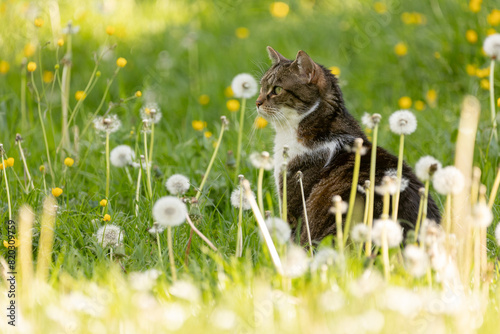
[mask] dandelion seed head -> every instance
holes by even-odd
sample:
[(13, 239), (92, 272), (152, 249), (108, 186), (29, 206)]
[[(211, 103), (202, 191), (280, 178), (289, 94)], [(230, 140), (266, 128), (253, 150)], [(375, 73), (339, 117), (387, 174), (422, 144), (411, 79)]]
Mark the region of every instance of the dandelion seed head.
[(408, 245), (404, 250), (404, 255), (406, 267), (407, 271), (413, 276), (418, 278), (426, 274), (427, 270), (429, 266), (429, 261), (428, 257), (423, 248), (413, 245)]
[(320, 295), (318, 301), (320, 306), (322, 310), (329, 312), (334, 312), (340, 310), (344, 307), (346, 303), (346, 299), (344, 293), (338, 288), (333, 290), (331, 289), (326, 291)]
[[(249, 199), (245, 193), (245, 191), (239, 187), (238, 187), (231, 193), (230, 202), (231, 200), (231, 205), (236, 208), (240, 208), (240, 195), (241, 191), (243, 196), (241, 206), (243, 210), (247, 210), (251, 209), (251, 207)], [(251, 191), (251, 195), (254, 199), (255, 198), (255, 194)]]
[(392, 220), (388, 219), (378, 219), (380, 220), (375, 220), (374, 225), (372, 231), (372, 239), (375, 244), (380, 247), (382, 246), (382, 237), (384, 229), (387, 237), (388, 248), (393, 248), (399, 246), (403, 239), (403, 232), (401, 226), (396, 222)]
[(258, 85), (256, 81), (252, 75), (245, 73), (236, 75), (232, 81), (231, 87), (233, 91), (235, 97), (240, 98), (250, 98), (256, 94), (258, 90)]
[(153, 217), (160, 225), (165, 226), (176, 226), (181, 225), (185, 221), (187, 213), (187, 207), (181, 200), (176, 197), (170, 196), (165, 196), (156, 201), (153, 207)]
[(250, 155), (250, 160), (252, 164), (256, 169), (260, 169), (263, 168), (263, 169), (268, 171), (273, 169), (274, 167), (274, 162), (269, 153), (265, 151), (261, 153), (255, 152)]
[(132, 164), (132, 163), (135, 158), (135, 154), (133, 150), (130, 146), (126, 145), (119, 145), (114, 148), (110, 153), (110, 161), (113, 166), (121, 168), (125, 167)]
[(118, 246), (123, 243), (124, 233), (120, 227), (116, 225), (112, 224), (108, 224), (99, 228), (95, 235), (96, 241), (104, 247), (104, 248), (109, 246), (112, 247)]
[(349, 290), (352, 295), (358, 298), (364, 298), (368, 295), (380, 290), (383, 286), (385, 282), (378, 271), (367, 269), (363, 273), (360, 277), (349, 284)]
[(94, 126), (97, 131), (102, 134), (111, 133), (118, 131), (121, 126), (121, 122), (116, 114), (115, 114), (104, 117), (103, 116), (97, 117), (93, 120), (93, 122)]
[(368, 241), (369, 237), (369, 231), (368, 226), (367, 226), (363, 223), (359, 223), (354, 226), (350, 232), (350, 235), (353, 241), (357, 243), (363, 243)]
[(171, 194), (176, 195), (182, 195), (189, 190), (190, 186), (190, 184), (189, 179), (185, 176), (181, 174), (174, 174), (167, 179), (166, 184), (165, 184), (167, 189)]
[(341, 214), (345, 214), (347, 211), (348, 207), (348, 203), (344, 201), (342, 201), (342, 199), (340, 196), (336, 195), (333, 198), (333, 206), (329, 209), (330, 213), (335, 214), (337, 213), (337, 204), (339, 208)]
[(197, 303), (201, 296), (201, 294), (198, 288), (190, 282), (183, 280), (176, 280), (171, 286), (168, 291), (172, 295), (176, 297), (193, 303)]
[(440, 162), (431, 156), (425, 156), (421, 158), (420, 158), (416, 164), (415, 167), (415, 171), (418, 178), (422, 181), (426, 181), (430, 179), (434, 173), (440, 169), (442, 167)]
[(365, 127), (369, 129), (373, 129), (375, 126), (376, 125), (373, 118), (371, 114), (365, 112), (361, 119), (362, 123)]
[(227, 331), (233, 329), (237, 324), (237, 317), (235, 313), (231, 310), (223, 308), (216, 308), (213, 312), (211, 316), (211, 320), (214, 326), (220, 329), (221, 330)]
[(265, 222), (271, 236), (281, 244), (285, 244), (290, 240), (291, 234), (291, 230), (289, 224), (283, 220), (279, 218), (275, 217), (268, 217)]
[[(389, 169), (385, 171), (384, 175), (390, 178), (395, 185), (397, 185), (397, 170), (395, 169)], [(403, 192), (407, 188), (409, 184), (409, 180), (407, 178), (403, 177), (401, 178), (400, 191), (401, 192)], [(397, 190), (394, 190), (394, 194), (390, 192), (391, 195), (394, 195)]]
[(483, 47), (484, 52), (491, 58), (496, 60), (500, 60), (500, 34), (496, 33), (498, 34), (493, 34), (489, 36), (484, 40)]
[(148, 102), (147, 104), (140, 109), (140, 115), (142, 120), (147, 120), (150, 124), (153, 123), (157, 123), (161, 120), (162, 116), (161, 110), (158, 104), (153, 102)]
[(375, 192), (380, 195), (383, 196), (387, 194), (392, 195), (396, 194), (397, 190), (397, 178), (395, 179), (387, 175), (382, 178), (382, 180), (381, 184), (375, 187)]
[(315, 254), (310, 266), (312, 271), (317, 271), (325, 265), (330, 266), (332, 266), (336, 264), (340, 261), (340, 258), (338, 252), (331, 248), (322, 248)]
[(486, 203), (476, 203), (472, 209), (472, 214), (473, 224), (478, 227), (485, 228), (491, 225), (492, 222), (494, 217), (492, 211)]
[(166, 227), (166, 226), (158, 224), (157, 222), (154, 222), (152, 227), (149, 229), (148, 230), (149, 233), (153, 235), (159, 234), (163, 233)]
[(286, 255), (283, 260), (283, 275), (290, 278), (296, 278), (302, 276), (307, 270), (309, 266), (309, 258), (303, 248), (292, 244), (287, 250)]
[(389, 121), (391, 131), (399, 135), (408, 135), (412, 133), (416, 130), (417, 126), (417, 122), (416, 118), (413, 113), (407, 110), (400, 110), (395, 112), (390, 116)]
[(161, 271), (154, 269), (150, 269), (142, 272), (132, 272), (128, 275), (128, 279), (132, 288), (133, 289), (139, 291), (151, 291), (154, 286), (159, 276), (162, 274)]
[(435, 172), (433, 176), (433, 184), (436, 191), (441, 194), (444, 195), (452, 194), (455, 195), (459, 193), (463, 190), (465, 182), (463, 174), (460, 170), (453, 166), (447, 166)]

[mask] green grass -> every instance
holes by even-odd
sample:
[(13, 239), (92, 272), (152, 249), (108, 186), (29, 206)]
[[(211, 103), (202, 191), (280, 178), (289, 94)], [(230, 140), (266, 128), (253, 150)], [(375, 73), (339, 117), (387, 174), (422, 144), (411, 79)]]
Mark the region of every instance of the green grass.
[[(72, 144), (78, 143), (78, 150), (55, 152), (61, 138), (61, 116), (60, 83), (66, 45), (56, 49), (53, 42), (63, 35), (52, 35), (49, 7), (42, 4), (37, 15), (46, 21), (40, 29), (33, 26), (32, 5), (15, 2), (0, 3), (0, 59), (10, 63), (10, 71), (0, 75), (0, 142), (16, 164), (7, 170), (14, 215), (24, 203), (30, 205), (37, 215), (33, 232), (33, 253), (36, 259), (43, 199), (46, 195), (39, 166), (47, 162), (36, 101), (29, 83), (26, 98), (28, 122), (23, 129), (21, 118), (22, 70), (26, 61), (36, 61), (35, 84), (43, 96), (41, 105), (56, 179), (45, 173), (48, 188), (61, 187), (64, 191), (58, 202), (50, 285), (41, 287), (37, 306), (26, 306), (26, 320), (35, 328), (64, 328), (75, 324), (78, 332), (103, 332), (103, 325), (112, 333), (121, 326), (149, 332), (169, 328), (163, 317), (167, 307), (180, 307), (186, 316), (182, 331), (223, 331), (216, 320), (217, 309), (230, 309), (236, 315), (236, 324), (227, 331), (261, 331), (273, 328), (291, 332), (326, 331), (357, 331), (346, 326), (364, 322), (363, 312), (376, 309), (385, 320), (382, 332), (391, 333), (408, 326), (425, 331), (445, 326), (450, 331), (463, 327), (459, 319), (470, 325), (474, 311), (443, 315), (448, 304), (438, 288), (429, 297), (425, 294), (426, 279), (412, 279), (404, 270), (397, 251), (390, 252), (394, 266), (391, 284), (416, 290), (426, 306), (405, 318), (380, 301), (391, 288), (381, 287), (364, 297), (355, 297), (349, 287), (371, 263), (368, 259), (357, 260), (355, 251), (348, 254), (344, 269), (335, 264), (320, 272), (309, 272), (289, 283), (276, 274), (251, 212), (244, 212), (243, 234), (244, 255), (240, 260), (235, 258), (238, 211), (228, 201), (236, 179), (226, 152), (236, 151), (238, 115), (227, 110), (224, 92), (234, 76), (245, 71), (259, 78), (270, 65), (265, 48), (268, 44), (290, 59), (300, 50), (304, 50), (319, 64), (341, 68), (340, 82), (349, 111), (359, 120), (364, 112), (382, 114), (378, 143), (396, 154), (400, 138), (389, 131), (388, 118), (404, 95), (425, 102), (424, 110), (414, 110), (418, 120), (418, 130), (405, 139), (405, 159), (412, 167), (422, 155), (433, 155), (445, 165), (453, 164), (461, 101), (467, 93), (481, 100), (481, 119), (476, 139), (475, 165), (482, 169), (481, 182), (491, 189), (499, 161), (499, 145), (493, 142), (485, 159), (491, 125), (488, 91), (480, 87), (480, 78), (466, 74), (467, 64), (489, 67), (489, 59), (481, 53), (481, 44), (491, 27), (485, 19), (494, 6), (485, 2), (479, 13), (472, 13), (466, 2), (428, 0), (422, 2), (387, 4), (387, 12), (377, 14), (372, 1), (289, 1), (290, 13), (283, 19), (272, 17), (267, 1), (174, 1), (165, 6), (152, 1), (120, 4), (108, 13), (95, 2), (76, 6), (70, 1), (58, 1), (62, 26), (70, 19), (81, 31), (73, 37), (70, 108), (76, 107), (75, 92), (85, 88), (95, 65), (93, 53), (117, 45), (99, 65), (100, 77), (82, 104), (74, 123), (81, 132), (103, 98), (102, 116), (109, 103), (132, 97), (138, 89), (143, 92), (142, 98), (133, 98), (113, 109), (124, 125), (111, 136), (111, 148), (125, 143), (135, 149), (137, 157), (143, 151), (139, 111), (150, 91), (164, 114), (156, 127), (153, 171), (153, 200), (168, 194), (164, 184), (170, 175), (181, 172), (198, 187), (208, 164), (220, 126), (220, 116), (227, 115), (230, 124), (200, 201), (201, 218), (197, 227), (221, 250), (219, 255), (207, 250), (200, 238), (194, 237), (188, 264), (183, 260), (190, 230), (187, 224), (172, 229), (176, 264), (180, 279), (190, 281), (201, 291), (201, 301), (188, 302), (170, 294), (171, 284), (166, 234), (160, 234), (164, 267), (160, 267), (155, 237), (146, 232), (152, 225), (152, 202), (148, 201), (143, 182), (137, 218), (134, 213), (135, 185), (138, 169), (130, 169), (134, 181), (130, 184), (124, 170), (111, 167), (111, 191), (108, 210), (112, 222), (125, 230), (125, 240), (112, 261), (93, 236), (102, 223), (103, 209), (98, 202), (105, 197), (106, 172), (104, 139), (91, 128), (76, 141), (70, 128)], [(272, 151), (273, 128), (255, 129), (253, 100), (248, 101), (244, 132), (241, 171), (253, 186), (257, 184), (257, 172), (247, 159), (253, 151)], [(74, 304), (64, 299), (72, 291), (81, 291), (88, 296), (102, 318), (72, 310), (66, 318), (49, 306)], [(127, 281), (128, 273), (155, 268), (163, 272), (151, 292), (135, 292)], [(494, 240), (493, 225), (488, 231), (488, 255), (493, 266), (490, 304), (500, 303), (497, 285), (499, 248)], [(21, 133), (27, 162), (36, 189), (25, 194), (14, 173), (23, 181), (23, 166), (14, 138)], [(265, 172), (263, 193), (271, 196), (274, 216), (279, 213), (272, 172)], [(490, 332), (498, 326), (498, 311), (489, 306), (480, 332)], [(405, 12), (420, 12), (425, 18), (425, 25), (406, 25), (400, 17)], [(117, 57), (127, 58), (127, 66), (120, 70), (107, 95), (103, 96), (108, 79), (115, 73)], [(7, 222), (7, 200), (3, 175), (0, 184), (0, 217)], [(332, 304), (346, 302), (334, 311), (326, 311), (320, 295), (333, 290)], [(60, 64), (55, 83), (42, 83), (42, 74)], [(192, 128), (192, 120), (206, 120), (210, 138)], [(466, 29), (475, 29), (480, 37), (474, 45), (465, 40)], [(394, 46), (401, 41), (409, 47), (406, 56), (396, 56)], [(245, 40), (235, 37), (237, 27), (248, 27), (250, 34)], [(28, 42), (36, 46), (36, 52), (25, 59), (23, 50)], [(426, 93), (433, 88), (438, 94), (435, 104), (426, 101)], [(203, 94), (210, 96), (209, 104), (201, 105), (198, 99)], [(496, 223), (500, 217), (498, 199), (493, 208)], [(76, 162), (68, 169), (62, 161), (69, 156)], [(107, 25), (117, 28), (114, 36), (106, 36)], [(377, 257), (371, 265), (381, 273), (381, 263)], [(444, 207), (444, 199), (431, 190), (432, 196)], [(185, 197), (194, 197), (197, 191), (193, 186)], [(500, 92), (498, 69), (494, 88)], [(153, 300), (147, 308), (141, 306), (153, 295)], [(6, 223), (0, 229), (5, 241)], [(432, 305), (441, 308), (433, 314)]]

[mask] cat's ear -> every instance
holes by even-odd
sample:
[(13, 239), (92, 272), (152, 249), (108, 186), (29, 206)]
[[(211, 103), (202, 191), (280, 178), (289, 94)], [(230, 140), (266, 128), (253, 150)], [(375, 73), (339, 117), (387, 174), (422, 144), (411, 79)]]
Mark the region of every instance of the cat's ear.
[(293, 63), (297, 66), (299, 72), (302, 76), (306, 78), (307, 82), (310, 83), (317, 84), (323, 81), (323, 72), (321, 69), (304, 51), (300, 50), (297, 54), (296, 59)]
[(271, 47), (269, 46), (267, 46), (267, 50), (269, 57), (272, 61), (272, 65), (275, 65), (281, 62), (282, 61), (288, 61), (288, 59), (283, 56), (278, 52)]

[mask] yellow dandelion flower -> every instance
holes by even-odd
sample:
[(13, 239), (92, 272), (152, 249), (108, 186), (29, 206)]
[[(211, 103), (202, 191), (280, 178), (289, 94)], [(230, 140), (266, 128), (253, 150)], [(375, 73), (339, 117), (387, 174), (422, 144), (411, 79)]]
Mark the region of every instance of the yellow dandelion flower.
[(35, 53), (36, 49), (34, 45), (30, 43), (29, 43), (25, 45), (24, 49), (24, 53), (25, 57), (30, 57)]
[(198, 120), (194, 120), (193, 122), (192, 120), (192, 125), (193, 129), (197, 131), (201, 131), (205, 128), (207, 123), (203, 121)]
[(490, 86), (490, 83), (488, 79), (482, 79), (480, 82), (480, 86), (482, 89), (489, 90)]
[(39, 167), (39, 171), (43, 173), (45, 172), (45, 167), (46, 166), (42, 165)]
[(270, 6), (270, 11), (272, 16), (278, 18), (283, 18), (287, 16), (289, 12), (289, 5), (283, 2), (273, 2)]
[(440, 53), (436, 51), (435, 53), (434, 51), (434, 56), (436, 59), (440, 59), (441, 58), (441, 54)]
[(98, 77), (98, 79), (101, 75), (101, 71), (97, 71), (96, 73), (96, 77)]
[(47, 83), (51, 83), (53, 81), (54, 77), (54, 73), (51, 71), (47, 71), (47, 70), (43, 72), (43, 77), (42, 77), (44, 82)]
[(117, 66), (122, 68), (126, 66), (127, 62), (127, 60), (125, 58), (121, 57), (119, 57), (116, 62)]
[[(491, 28), (487, 29), (487, 32), (486, 32), (488, 36), (492, 35), (497, 33), (495, 29)], [(484, 50), (483, 51), (484, 53)]]
[(213, 134), (213, 133), (209, 131), (205, 131), (204, 134), (205, 138), (211, 138)]
[(493, 9), (491, 13), (489, 15), (488, 13), (487, 20), (488, 24), (492, 26), (496, 26), (500, 24), (500, 10), (498, 9)]
[(19, 240), (18, 239), (14, 237), (13, 239), (13, 243), (9, 244), (10, 243), (6, 240), (3, 241), (3, 246), (6, 248), (10, 247), (8, 246), (13, 246), (17, 248), (20, 244)]
[(67, 157), (66, 159), (65, 157), (64, 164), (68, 167), (72, 167), (74, 163), (74, 159), (73, 159), (69, 157)]
[(77, 91), (75, 94), (75, 99), (78, 101), (85, 99), (87, 95), (86, 94), (84, 91)]
[(3, 74), (7, 73), (8, 72), (10, 68), (10, 64), (7, 61), (3, 60), (1, 61), (0, 62), (0, 73)]
[(478, 38), (478, 35), (476, 31), (471, 29), (470, 29), (466, 31), (466, 39), (469, 43), (473, 44), (477, 42)]
[(61, 47), (64, 45), (64, 40), (63, 38), (59, 38), (57, 42), (57, 44), (60, 48)]
[(102, 199), (99, 203), (100, 203), (100, 206), (105, 207), (107, 205), (108, 201), (106, 199)]
[(482, 0), (471, 0), (469, 3), (469, 9), (474, 13), (476, 13), (480, 11), (481, 10), (481, 6)]
[(477, 70), (477, 66), (473, 64), (467, 64), (466, 69), (466, 71), (469, 76), (473, 76), (475, 75)]
[(403, 12), (401, 15), (401, 19), (403, 23), (408, 25), (413, 23), (413, 15), (411, 13), (407, 12)]
[(27, 64), (27, 68), (28, 72), (34, 72), (36, 70), (37, 66), (35, 62), (30, 62)]
[(6, 161), (5, 161), (1, 163), (0, 164), (0, 170), (4, 170), (2, 169), (6, 168)]
[(404, 56), (407, 54), (408, 50), (407, 45), (403, 42), (399, 42), (401, 43), (397, 43), (394, 48), (394, 52), (399, 56)]
[(426, 18), (423, 14), (419, 13), (413, 13), (413, 19), (415, 24), (422, 25), (426, 23)]
[(409, 109), (412, 105), (412, 100), (411, 98), (407, 96), (403, 96), (398, 100), (398, 104), (401, 109)]
[(377, 13), (382, 14), (386, 13), (387, 12), (387, 8), (385, 4), (381, 2), (375, 2), (374, 5), (374, 9)]
[(107, 222), (111, 220), (111, 216), (109, 214), (105, 214), (102, 219), (103, 221)]
[(202, 95), (200, 95), (198, 100), (201, 105), (207, 105), (210, 101), (210, 97), (208, 95), (204, 94)]
[(232, 90), (231, 86), (227, 86), (229, 87), (226, 87), (224, 91), (224, 95), (228, 98), (232, 97), (234, 94), (233, 90)]
[(232, 112), (237, 112), (240, 108), (240, 102), (238, 100), (234, 99), (231, 99), (227, 101), (226, 104), (227, 109)]
[(240, 39), (244, 39), (248, 38), (250, 33), (248, 28), (244, 27), (238, 27), (235, 31), (235, 35)]
[(329, 67), (330, 72), (336, 76), (340, 76), (341, 72), (341, 69), (340, 68), (336, 66), (331, 66), (333, 67)]
[(63, 190), (61, 188), (57, 187), (56, 188), (52, 188), (52, 195), (57, 198), (58, 197), (63, 193)]
[(115, 27), (111, 26), (107, 26), (105, 31), (107, 32), (105, 33), (111, 36), (115, 33)]
[(490, 68), (488, 67), (481, 69), (476, 69), (476, 76), (479, 78), (485, 78), (489, 76), (490, 72)]
[(428, 103), (432, 105), (436, 102), (437, 98), (437, 91), (434, 89), (429, 89), (426, 94), (426, 99)]
[(6, 158), (5, 163), (6, 167), (13, 167), (15, 162), (15, 159), (11, 157), (7, 159)]
[(425, 103), (423, 101), (419, 100), (415, 101), (415, 102), (414, 106), (416, 110), (421, 111), (425, 109)]
[(140, 91), (136, 91), (135, 94), (135, 96), (139, 98), (140, 97), (142, 96), (142, 92)]
[(44, 23), (44, 20), (41, 18), (36, 18), (34, 21), (35, 26), (38, 27), (42, 27)]
[(268, 124), (268, 121), (265, 119), (259, 116), (258, 116), (255, 121), (255, 126), (257, 129), (261, 129), (265, 128)]
[(500, 98), (498, 98), (497, 101), (497, 106), (500, 107)]

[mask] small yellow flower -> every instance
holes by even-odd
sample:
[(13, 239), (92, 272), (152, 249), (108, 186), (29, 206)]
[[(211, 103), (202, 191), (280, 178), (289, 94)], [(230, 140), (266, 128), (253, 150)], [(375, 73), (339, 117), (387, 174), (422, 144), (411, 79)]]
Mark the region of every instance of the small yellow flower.
[(210, 97), (208, 95), (204, 94), (202, 95), (200, 95), (198, 100), (201, 105), (207, 105), (210, 101)]
[(42, 77), (44, 82), (47, 83), (51, 83), (53, 81), (54, 77), (54, 73), (51, 71), (44, 71), (43, 73), (43, 77)]
[(238, 100), (234, 99), (231, 99), (226, 102), (227, 109), (232, 112), (237, 112), (240, 108), (240, 102)]
[(436, 59), (440, 59), (441, 58), (441, 54), (440, 53), (436, 51), (435, 53), (434, 51), (434, 56)]
[(491, 28), (487, 29), (487, 33), (486, 31), (487, 36), (489, 36), (497, 33), (495, 29)]
[(57, 198), (58, 197), (63, 193), (63, 190), (61, 188), (57, 187), (56, 188), (52, 188), (52, 195)]
[(6, 168), (6, 161), (2, 162), (4, 163), (0, 163), (0, 170), (4, 170), (2, 169)]
[(136, 97), (138, 98), (142, 96), (142, 92), (140, 91), (136, 91), (135, 94)]
[(235, 30), (236, 37), (240, 39), (244, 39), (248, 38), (250, 33), (248, 28), (244, 27), (240, 27)]
[(500, 98), (498, 98), (497, 101), (497, 106), (500, 107)]
[(272, 16), (278, 18), (283, 18), (287, 16), (289, 12), (289, 5), (283, 2), (273, 2), (270, 6), (270, 11)]
[(13, 167), (15, 162), (15, 159), (11, 157), (7, 159), (6, 158), (5, 163), (6, 167)]
[(478, 38), (478, 35), (476, 31), (471, 29), (470, 29), (466, 31), (466, 39), (469, 43), (473, 44), (477, 42)]
[(407, 96), (403, 96), (398, 100), (398, 104), (401, 109), (409, 109), (412, 105), (412, 100), (411, 98)]
[(408, 25), (413, 23), (413, 17), (411, 13), (407, 12), (403, 12), (401, 15), (401, 19), (403, 23)]
[(203, 121), (198, 120), (194, 120), (193, 122), (192, 120), (192, 126), (194, 130), (198, 131), (202, 131), (207, 125), (207, 123)]
[(111, 216), (109, 214), (105, 214), (102, 220), (106, 222), (110, 221), (111, 220)]
[(425, 103), (423, 101), (419, 100), (417, 100), (414, 105), (416, 110), (421, 111), (425, 109)]
[(498, 9), (493, 9), (491, 13), (487, 15), (487, 22), (492, 26), (496, 26), (500, 24), (500, 10)]
[(107, 26), (106, 29), (106, 34), (110, 35), (111, 37), (115, 32), (115, 27), (111, 26)]
[(377, 13), (382, 14), (386, 13), (387, 12), (387, 8), (385, 4), (381, 2), (375, 2), (374, 5), (374, 9)]
[(44, 23), (44, 20), (41, 18), (36, 18), (34, 21), (35, 26), (38, 27), (42, 27)]
[(394, 48), (394, 52), (399, 56), (404, 56), (407, 54), (408, 50), (407, 45), (403, 42), (399, 42), (401, 43), (397, 43)]
[(17, 248), (20, 244), (19, 240), (18, 239), (14, 237), (13, 239), (14, 243), (9, 245), (9, 242), (6, 240), (3, 241), (3, 244), (5, 248), (8, 248), (10, 246), (13, 246)]
[(72, 167), (74, 163), (74, 159), (73, 159), (69, 157), (67, 157), (66, 159), (65, 157), (64, 164), (68, 167)]
[(211, 138), (213, 134), (211, 134), (213, 133), (209, 131), (205, 131), (204, 134), (205, 138)]
[(60, 48), (61, 47), (64, 45), (64, 40), (63, 38), (59, 38), (57, 42), (57, 44)]
[(8, 72), (10, 68), (10, 64), (7, 61), (3, 60), (1, 61), (0, 62), (0, 73), (3, 74), (7, 73)]
[(489, 76), (490, 72), (490, 68), (488, 67), (481, 69), (476, 69), (476, 76), (479, 78), (485, 78)]
[(35, 53), (36, 49), (34, 45), (30, 43), (29, 43), (25, 45), (24, 49), (24, 53), (25, 57), (30, 57)]
[(232, 97), (234, 94), (233, 90), (232, 90), (231, 86), (227, 86), (229, 87), (226, 87), (224, 91), (224, 95), (228, 98)]
[(55, 70), (57, 70), (61, 67), (60, 66), (59, 64), (55, 64), (54, 67)]
[(75, 99), (78, 101), (85, 99), (87, 95), (86, 94), (84, 91), (77, 91), (75, 94)]
[(490, 86), (490, 83), (488, 79), (482, 79), (480, 82), (481, 89), (482, 88), (486, 90), (489, 90)]
[(35, 62), (30, 62), (27, 64), (27, 68), (28, 72), (34, 72), (36, 70), (37, 66)]
[(333, 66), (329, 68), (330, 72), (336, 76), (340, 76), (341, 72), (341, 69), (340, 68), (336, 66)]
[(466, 67), (466, 71), (469, 76), (473, 76), (475, 75), (477, 70), (477, 66), (473, 64), (468, 64)]
[(480, 11), (481, 10), (481, 6), (482, 0), (471, 0), (469, 4), (469, 8), (472, 12), (476, 13)]
[(40, 165), (39, 170), (40, 172), (44, 173), (45, 171), (45, 166), (44, 165)]
[(255, 126), (257, 129), (261, 129), (265, 128), (268, 124), (267, 120), (259, 116), (258, 116), (255, 121)]
[(126, 66), (127, 62), (127, 60), (125, 58), (121, 57), (119, 57), (116, 62), (117, 66), (122, 68)]
[(437, 98), (437, 91), (435, 89), (431, 89), (427, 91), (426, 96), (427, 102), (432, 105), (436, 102)]
[(100, 206), (105, 207), (107, 205), (108, 201), (106, 199), (102, 199), (99, 203), (100, 203)]
[(101, 71), (97, 71), (96, 73), (96, 77), (99, 78), (101, 75)]

